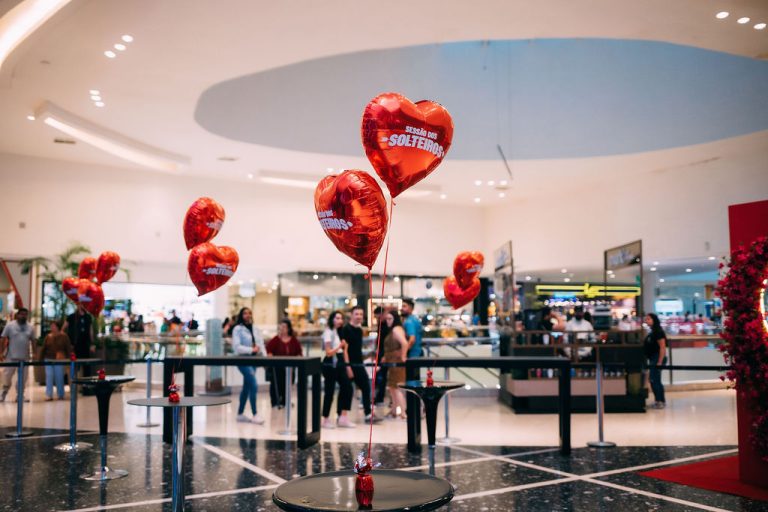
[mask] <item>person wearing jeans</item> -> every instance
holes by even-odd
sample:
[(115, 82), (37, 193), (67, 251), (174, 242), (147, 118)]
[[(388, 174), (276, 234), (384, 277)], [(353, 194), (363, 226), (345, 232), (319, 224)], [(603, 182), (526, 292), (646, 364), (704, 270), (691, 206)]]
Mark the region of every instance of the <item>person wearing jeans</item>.
[[(58, 361), (67, 360), (69, 355), (73, 349), (68, 336), (61, 329), (61, 322), (53, 320), (50, 324), (50, 331), (45, 338), (43, 349), (40, 355), (40, 360), (45, 361)], [(46, 401), (53, 401), (53, 387), (55, 383), (57, 393), (58, 400), (63, 400), (65, 396), (64, 389), (64, 382), (65, 364), (45, 365), (46, 383)]]
[[(23, 361), (29, 361), (32, 347), (35, 340), (34, 329), (28, 322), (29, 311), (25, 308), (19, 308), (15, 316), (15, 320), (7, 324), (0, 335), (0, 361), (16, 362)], [(3, 367), (2, 391), (0, 395), (0, 402), (4, 402), (12, 383), (13, 376), (18, 370), (17, 366)], [(22, 396), (16, 399), (23, 399), (26, 403), (30, 400), (24, 396), (29, 371), (27, 366), (23, 369), (23, 374), (16, 377), (21, 380)]]
[(661, 326), (658, 316), (654, 312), (645, 316), (645, 324), (650, 328), (650, 332), (644, 341), (644, 352), (648, 362), (650, 386), (654, 395), (654, 403), (650, 407), (656, 409), (663, 409), (666, 405), (664, 389), (661, 379), (661, 371), (658, 367), (666, 364), (666, 349), (667, 343), (666, 336)]
[[(261, 355), (265, 354), (264, 342), (258, 329), (252, 325), (252, 311), (248, 308), (242, 308), (238, 314), (232, 334), (232, 345), (236, 354), (242, 356)], [(243, 376), (243, 387), (240, 394), (237, 421), (263, 424), (265, 420), (257, 413), (256, 398), (258, 387), (255, 374), (255, 366), (238, 366), (238, 369)], [(248, 418), (245, 414), (246, 402), (250, 402), (252, 418)]]

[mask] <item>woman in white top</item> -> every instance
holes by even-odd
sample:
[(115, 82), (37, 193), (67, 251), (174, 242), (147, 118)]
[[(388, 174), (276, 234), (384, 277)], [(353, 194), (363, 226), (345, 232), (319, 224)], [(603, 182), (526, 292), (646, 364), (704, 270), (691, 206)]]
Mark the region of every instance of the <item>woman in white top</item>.
[[(238, 314), (232, 334), (232, 344), (235, 354), (239, 356), (264, 355), (265, 351), (264, 343), (260, 331), (252, 325), (252, 311), (248, 308), (242, 308)], [(264, 419), (257, 414), (256, 403), (257, 383), (255, 375), (255, 366), (237, 366), (243, 377), (243, 387), (240, 395), (237, 422), (250, 422), (263, 425)], [(251, 403), (252, 418), (248, 418), (244, 413), (247, 400)]]
[(334, 423), (329, 417), (335, 389), (337, 381), (339, 385), (339, 393), (337, 401), (338, 426), (348, 428), (356, 427), (350, 420), (348, 416), (352, 400), (352, 386), (347, 372), (352, 369), (348, 366), (349, 360), (346, 341), (340, 339), (339, 333), (344, 324), (344, 315), (339, 311), (335, 311), (329, 316), (328, 325), (323, 334), (323, 348), (325, 355), (323, 362), (324, 389), (323, 410), (323, 428), (334, 428)]

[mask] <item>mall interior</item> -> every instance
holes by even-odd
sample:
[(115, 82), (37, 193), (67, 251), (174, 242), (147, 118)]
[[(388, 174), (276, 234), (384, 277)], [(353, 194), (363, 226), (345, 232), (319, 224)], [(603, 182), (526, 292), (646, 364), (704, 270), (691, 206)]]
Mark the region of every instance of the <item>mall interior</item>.
[(5, 476), (0, 511), (366, 510), (529, 511), (768, 511), (768, 28), (768, 3), (758, 0), (435, 1), (405, 2), (211, 0), (0, 0), (0, 465)]

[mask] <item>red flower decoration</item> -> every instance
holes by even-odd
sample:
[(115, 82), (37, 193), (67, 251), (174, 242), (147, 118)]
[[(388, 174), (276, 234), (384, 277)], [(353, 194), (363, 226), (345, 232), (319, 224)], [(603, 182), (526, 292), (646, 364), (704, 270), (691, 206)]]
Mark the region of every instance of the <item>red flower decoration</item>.
[(720, 337), (725, 341), (719, 348), (724, 354), (724, 358), (731, 368), (726, 374), (726, 378), (733, 382), (738, 393), (750, 402), (755, 420), (752, 426), (751, 438), (754, 447), (764, 460), (768, 461), (768, 332), (760, 310), (761, 293), (765, 287), (764, 283), (768, 277), (768, 238), (762, 237), (753, 242), (748, 248), (740, 247), (732, 251), (728, 273), (718, 284), (717, 294), (723, 299), (724, 330)]

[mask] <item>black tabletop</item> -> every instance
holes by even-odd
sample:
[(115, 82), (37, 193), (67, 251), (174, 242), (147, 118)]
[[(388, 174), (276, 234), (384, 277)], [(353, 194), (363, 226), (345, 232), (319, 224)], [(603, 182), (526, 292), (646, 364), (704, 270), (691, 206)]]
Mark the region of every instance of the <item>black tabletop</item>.
[[(429, 511), (434, 510), (447, 503), (452, 499), (454, 492), (453, 486), (446, 480), (416, 472), (380, 469), (372, 471), (374, 486), (373, 507), (368, 511)], [(297, 512), (321, 511), (326, 512), (354, 511), (358, 509), (355, 493), (355, 473), (350, 470), (316, 474), (292, 480), (279, 486), (273, 494), (273, 502), (283, 510)]]
[(441, 381), (435, 380), (432, 386), (426, 386), (425, 382), (417, 380), (409, 380), (402, 384), (399, 384), (398, 387), (408, 390), (418, 390), (430, 387), (446, 390), (452, 390), (460, 388), (466, 385), (462, 382), (454, 381)]
[(128, 404), (137, 406), (160, 407), (168, 407), (166, 408), (181, 407), (213, 406), (229, 404), (231, 400), (226, 398), (211, 396), (193, 396), (191, 397), (180, 397), (180, 401), (175, 403), (169, 402), (168, 397), (156, 397), (148, 399), (137, 399), (129, 400)]
[(129, 382), (135, 380), (135, 376), (119, 375), (110, 375), (100, 380), (98, 376), (86, 377), (82, 377), (73, 379), (73, 382), (80, 385), (93, 385), (108, 384), (115, 385)]

